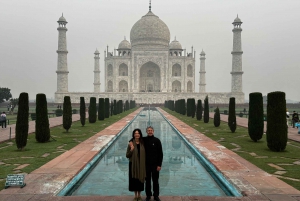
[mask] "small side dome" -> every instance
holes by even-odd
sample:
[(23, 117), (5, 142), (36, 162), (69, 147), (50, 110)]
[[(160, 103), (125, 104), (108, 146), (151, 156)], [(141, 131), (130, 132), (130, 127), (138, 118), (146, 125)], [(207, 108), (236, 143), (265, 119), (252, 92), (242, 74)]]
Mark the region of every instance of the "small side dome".
[(182, 47), (180, 43), (178, 43), (180, 42), (176, 40), (176, 39), (175, 37), (174, 41), (172, 41), (169, 45), (169, 49), (172, 50), (170, 49), (177, 50), (182, 50)]
[(125, 37), (123, 41), (122, 40), (118, 47), (118, 49), (131, 49), (131, 45), (129, 41), (125, 40), (127, 39)]

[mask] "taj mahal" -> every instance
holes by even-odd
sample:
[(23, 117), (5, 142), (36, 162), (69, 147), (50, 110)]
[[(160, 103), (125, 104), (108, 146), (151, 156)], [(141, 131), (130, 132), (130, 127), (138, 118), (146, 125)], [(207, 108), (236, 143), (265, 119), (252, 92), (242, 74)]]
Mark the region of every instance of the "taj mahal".
[[(136, 22), (131, 29), (130, 34), (130, 42), (125, 38), (119, 44), (118, 49), (110, 52), (108, 46), (104, 52), (104, 79), (105, 92), (100, 92), (100, 54), (97, 49), (94, 54), (94, 92), (69, 92), (68, 87), (67, 42), (67, 22), (63, 15), (58, 20), (59, 27), (57, 29), (59, 33), (58, 39), (57, 85), (57, 90), (55, 93), (55, 103), (62, 103), (65, 96), (70, 96), (73, 103), (79, 103), (80, 97), (84, 97), (87, 103), (91, 97), (102, 98), (110, 98), (110, 100), (134, 100), (139, 104), (161, 104), (168, 100), (174, 100), (192, 98), (204, 100), (207, 95), (210, 103), (228, 103), (230, 97), (235, 97), (237, 103), (244, 103), (245, 101), (242, 89), (242, 55), (241, 34), (242, 30), (241, 26), (242, 22), (237, 16), (233, 23), (233, 48), (231, 52), (232, 56), (231, 87), (231, 91), (219, 93), (215, 92), (206, 92), (205, 65), (206, 55), (203, 49), (200, 55), (200, 72), (196, 75), (195, 68), (195, 52), (192, 47), (190, 52), (183, 48), (179, 41), (175, 39), (170, 43), (170, 31), (167, 25), (156, 15), (151, 10), (151, 4), (150, 4), (148, 13)], [(195, 77), (199, 75), (199, 91), (195, 92)]]

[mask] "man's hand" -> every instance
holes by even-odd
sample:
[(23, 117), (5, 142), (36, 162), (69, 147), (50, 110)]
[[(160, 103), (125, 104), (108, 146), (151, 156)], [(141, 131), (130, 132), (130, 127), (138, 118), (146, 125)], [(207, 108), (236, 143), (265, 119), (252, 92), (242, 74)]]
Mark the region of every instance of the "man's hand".
[(157, 171), (160, 171), (161, 169), (161, 167), (159, 166), (157, 166)]

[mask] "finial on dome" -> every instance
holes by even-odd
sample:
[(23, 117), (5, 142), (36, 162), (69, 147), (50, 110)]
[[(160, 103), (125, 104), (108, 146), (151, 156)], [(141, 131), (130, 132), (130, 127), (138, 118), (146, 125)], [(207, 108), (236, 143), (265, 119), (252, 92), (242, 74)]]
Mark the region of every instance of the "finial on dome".
[(124, 36), (124, 40), (126, 40), (126, 36)]
[(176, 35), (175, 37), (175, 42), (176, 40)]
[(151, 11), (151, 0), (149, 0), (149, 11)]

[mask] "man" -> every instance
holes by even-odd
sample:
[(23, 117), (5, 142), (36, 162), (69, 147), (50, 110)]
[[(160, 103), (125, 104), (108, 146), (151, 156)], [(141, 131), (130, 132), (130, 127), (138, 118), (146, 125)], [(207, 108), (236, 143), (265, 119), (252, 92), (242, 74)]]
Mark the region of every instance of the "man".
[[(159, 172), (161, 169), (163, 158), (163, 154), (161, 142), (158, 138), (154, 137), (154, 131), (153, 127), (149, 126), (146, 128), (147, 136), (148, 137), (143, 137), (144, 144), (146, 153), (146, 182), (145, 186), (146, 192), (146, 197), (145, 201), (150, 201), (153, 194), (153, 196), (155, 201), (160, 201), (159, 194)], [(152, 194), (151, 187), (151, 181), (152, 179), (153, 187), (153, 192)], [(133, 145), (130, 141), (130, 145), (133, 146)]]
[(292, 118), (293, 128), (295, 128), (295, 123), (299, 121), (299, 119), (298, 115), (294, 110), (293, 113)]

